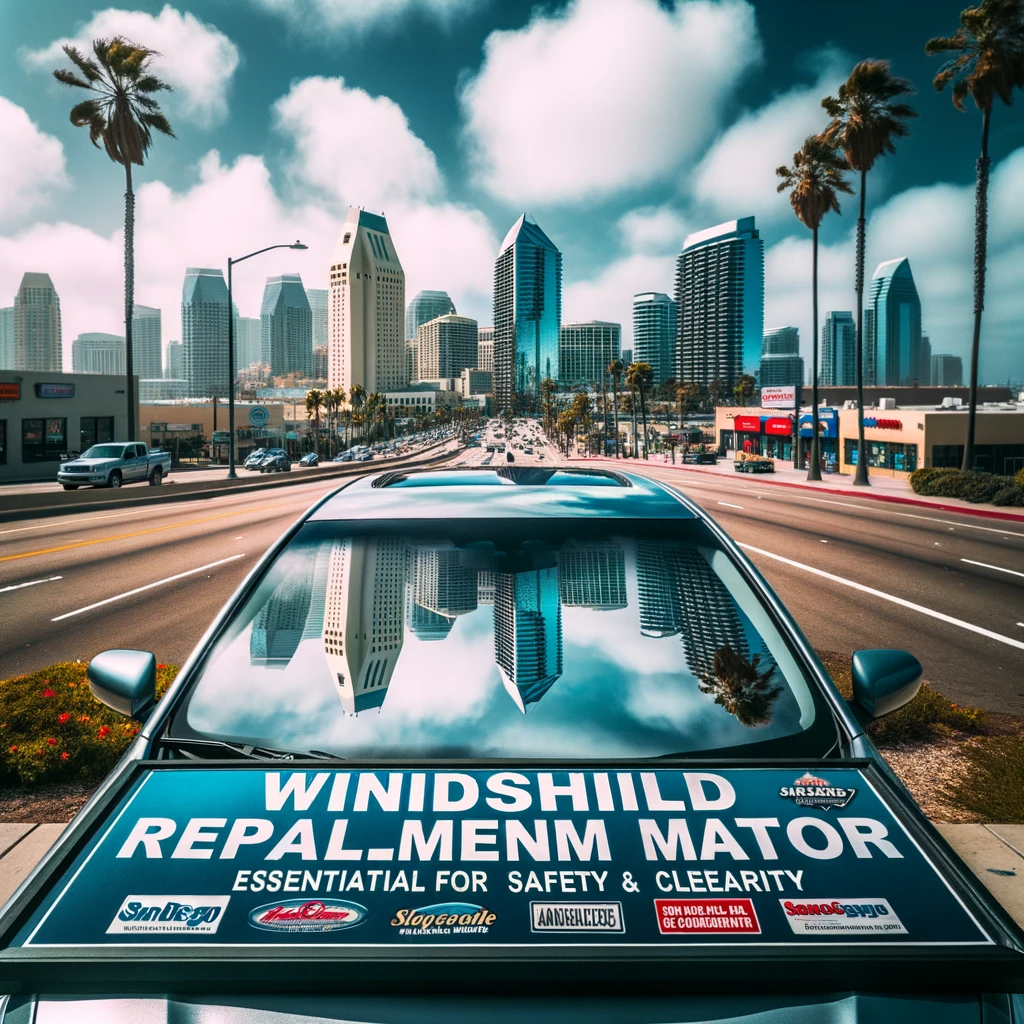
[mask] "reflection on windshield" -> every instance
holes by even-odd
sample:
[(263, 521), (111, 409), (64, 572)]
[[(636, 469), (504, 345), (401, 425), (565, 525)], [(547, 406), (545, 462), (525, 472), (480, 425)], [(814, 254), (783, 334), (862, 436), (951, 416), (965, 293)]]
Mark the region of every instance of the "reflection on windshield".
[(421, 756), (645, 756), (728, 746), (802, 732), (809, 723), (806, 684), (771, 624), (748, 594), (737, 598), (715, 567), (721, 552), (679, 541), (623, 536), (577, 539), (551, 535), (450, 540), (390, 532), (350, 532), (338, 524), (296, 541), (284, 552), (211, 655), (188, 707), (188, 726), (203, 733), (292, 749), (322, 749), (348, 756)]

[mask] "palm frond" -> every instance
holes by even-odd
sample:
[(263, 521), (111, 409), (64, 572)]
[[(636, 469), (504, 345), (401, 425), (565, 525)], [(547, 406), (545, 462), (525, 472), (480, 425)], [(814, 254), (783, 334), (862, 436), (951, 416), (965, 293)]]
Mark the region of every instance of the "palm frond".
[(91, 124), (96, 118), (101, 116), (99, 102), (94, 99), (89, 99), (78, 104), (70, 111), (69, 118), (71, 123), (77, 127), (82, 127)]
[(78, 78), (74, 73), (65, 69), (57, 69), (52, 72), (56, 79), (64, 84), (79, 88), (92, 89), (92, 87), (88, 82)]
[(95, 61), (85, 57), (77, 48), (66, 43), (62, 48), (65, 54), (75, 65), (90, 84), (99, 80), (102, 76), (100, 68)]
[(173, 91), (173, 87), (169, 84), (164, 82), (152, 74), (141, 76), (136, 83), (136, 89), (141, 93), (146, 93), (160, 91)]
[(140, 120), (146, 125), (170, 137), (176, 137), (174, 132), (167, 118), (159, 112), (141, 114)]

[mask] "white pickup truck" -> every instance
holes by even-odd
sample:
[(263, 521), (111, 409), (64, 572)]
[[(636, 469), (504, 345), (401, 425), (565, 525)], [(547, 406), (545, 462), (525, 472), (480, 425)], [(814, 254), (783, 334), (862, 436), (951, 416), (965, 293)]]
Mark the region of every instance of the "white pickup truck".
[(62, 464), (57, 475), (57, 480), (65, 490), (76, 490), (79, 486), (110, 487), (120, 488), (123, 484), (145, 481), (154, 486), (159, 486), (171, 469), (171, 457), (169, 452), (149, 450), (144, 442), (113, 442), (94, 445), (77, 458)]

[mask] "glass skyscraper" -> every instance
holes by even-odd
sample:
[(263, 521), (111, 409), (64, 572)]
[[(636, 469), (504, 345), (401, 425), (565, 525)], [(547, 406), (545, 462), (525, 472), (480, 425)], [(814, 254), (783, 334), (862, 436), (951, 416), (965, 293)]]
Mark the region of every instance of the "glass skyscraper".
[(764, 311), (764, 261), (763, 244), (752, 216), (718, 225), (688, 236), (677, 259), (675, 300), (679, 309), (680, 381), (708, 384), (717, 377), (731, 390), (740, 375), (758, 373), (762, 342)]
[(228, 397), (228, 301), (226, 284), (221, 269), (187, 268), (183, 287), (181, 311), (182, 323), (183, 367), (190, 397)]
[(505, 237), (495, 264), (494, 282), (494, 391), (496, 408), (500, 411), (510, 406), (527, 409), (537, 407), (541, 380), (548, 378), (557, 379), (559, 372), (559, 331), (561, 317), (562, 254), (530, 215), (523, 213)]
[(664, 293), (648, 292), (634, 295), (633, 304), (633, 351), (635, 360), (649, 362), (653, 371), (653, 383), (656, 387), (671, 378), (678, 378), (679, 371), (678, 324), (678, 309), (674, 300)]
[(760, 368), (758, 378), (760, 387), (779, 387), (804, 383), (804, 360), (799, 354), (799, 336), (797, 327), (787, 326), (765, 331), (763, 335)]
[(953, 387), (963, 387), (963, 362), (961, 357), (948, 354), (936, 354), (931, 357), (931, 383), (936, 386)]
[(0, 370), (14, 368), (14, 311), (13, 307), (0, 308)]
[(908, 260), (904, 257), (880, 263), (873, 276), (865, 319), (865, 384), (873, 386), (910, 386), (920, 382), (922, 358), (921, 304)]
[(126, 371), (125, 360), (126, 343), (124, 337), (100, 332), (87, 332), (79, 335), (72, 343), (72, 373), (79, 373), (114, 375), (124, 375)]
[(329, 293), (327, 289), (319, 289), (305, 288), (306, 294), (312, 317), (312, 344), (314, 348), (328, 345), (328, 299)]
[(160, 309), (138, 304), (133, 306), (133, 373), (141, 379), (155, 379), (163, 376), (162, 358), (163, 354), (162, 337), (162, 314)]
[(47, 273), (26, 272), (23, 278), (13, 306), (14, 344), (14, 369), (58, 372), (62, 371), (62, 334), (60, 301), (50, 277)]
[(312, 312), (299, 274), (290, 274), (267, 278), (261, 309), (261, 361), (270, 366), (272, 376), (297, 375), (305, 378), (313, 373), (312, 343)]
[(405, 340), (416, 338), (418, 327), (441, 316), (457, 314), (457, 309), (446, 291), (435, 290), (420, 290), (407, 306), (405, 314)]
[(856, 384), (856, 327), (853, 317), (852, 311), (828, 311), (821, 332), (821, 355), (822, 363), (820, 381), (822, 386), (852, 386)]

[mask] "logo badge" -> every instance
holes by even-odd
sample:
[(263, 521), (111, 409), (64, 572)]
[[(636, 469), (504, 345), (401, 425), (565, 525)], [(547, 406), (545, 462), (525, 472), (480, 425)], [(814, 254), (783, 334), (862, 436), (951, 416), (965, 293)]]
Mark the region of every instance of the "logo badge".
[(531, 928), (532, 932), (596, 932), (621, 933), (625, 932), (621, 902), (530, 902)]
[(250, 925), (263, 930), (302, 933), (330, 932), (354, 927), (364, 922), (368, 914), (367, 909), (359, 904), (335, 900), (304, 900), (299, 899), (263, 905), (249, 912), (248, 918)]
[(727, 934), (760, 934), (761, 930), (752, 901), (747, 898), (731, 898), (722, 900), (699, 900), (654, 899), (659, 931), (664, 935)]
[(843, 809), (853, 800), (857, 790), (853, 788), (843, 788), (830, 785), (827, 780), (807, 772), (790, 786), (781, 787), (779, 795), (784, 798), (791, 799), (799, 806), (828, 810), (833, 807)]
[(418, 936), (487, 934), (499, 917), (496, 913), (480, 905), (456, 902), (449, 902), (411, 909), (407, 908), (399, 909), (390, 922), (391, 927), (397, 928), (400, 935)]
[(893, 910), (887, 900), (879, 898), (820, 898), (801, 901), (779, 900), (791, 929), (795, 934), (806, 935), (843, 933), (850, 934), (907, 934), (907, 930)]
[(125, 899), (105, 934), (162, 934), (211, 935), (216, 933), (230, 900), (229, 896), (178, 895), (174, 896), (129, 895)]

